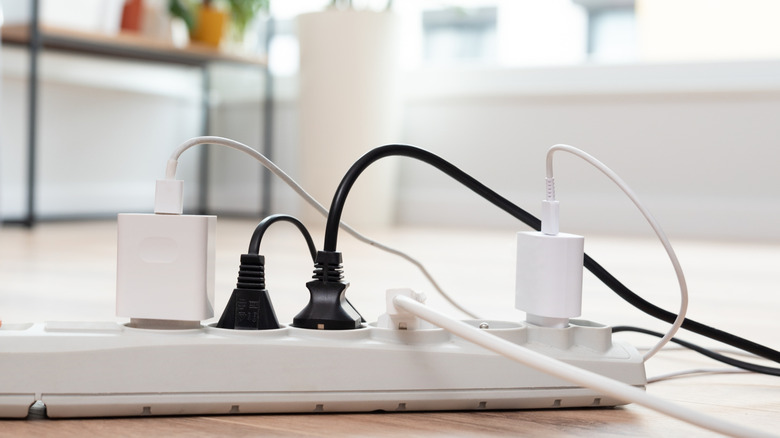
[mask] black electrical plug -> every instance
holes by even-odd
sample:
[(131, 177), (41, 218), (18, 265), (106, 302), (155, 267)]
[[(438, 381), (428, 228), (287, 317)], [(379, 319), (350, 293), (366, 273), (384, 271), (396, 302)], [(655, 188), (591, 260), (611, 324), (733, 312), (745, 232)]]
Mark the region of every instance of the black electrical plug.
[(361, 328), (362, 317), (346, 299), (345, 292), (350, 283), (343, 281), (342, 257), (340, 252), (330, 251), (318, 251), (315, 260), (314, 279), (306, 284), (310, 294), (310, 300), (306, 307), (293, 319), (293, 326), (301, 328), (332, 330), (344, 330)]
[(264, 256), (256, 254), (242, 254), (239, 270), (237, 284), (217, 324), (218, 328), (245, 330), (257, 330), (276, 329), (280, 327), (267, 290), (265, 289)]

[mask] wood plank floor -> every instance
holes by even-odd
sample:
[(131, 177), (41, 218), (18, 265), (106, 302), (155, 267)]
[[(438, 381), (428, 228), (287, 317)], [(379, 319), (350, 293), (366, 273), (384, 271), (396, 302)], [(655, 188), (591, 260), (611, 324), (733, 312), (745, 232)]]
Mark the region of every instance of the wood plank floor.
[[(216, 436), (497, 436), (512, 435), (558, 437), (579, 436), (714, 436), (710, 433), (633, 404), (621, 408), (530, 411), (219, 416), (50, 420), (36, 407), (27, 420), (0, 420), (0, 436), (162, 436), (185, 437)], [(116, 223), (107, 222), (46, 223), (32, 230), (13, 227), (0, 227), (0, 317), (5, 323), (56, 320), (114, 320)], [(691, 318), (780, 349), (780, 243), (745, 242), (673, 241), (691, 288)], [(489, 319), (522, 319), (522, 315), (514, 309), (514, 230), (418, 229), (381, 229), (367, 235), (415, 255), (460, 303)], [(649, 384), (647, 391), (699, 411), (775, 433), (780, 425), (780, 379), (752, 374), (707, 374)], [(344, 236), (340, 240), (351, 301), (371, 321), (384, 311), (384, 289), (409, 286), (428, 295), (430, 305), (453, 315), (461, 315), (434, 292), (423, 276), (410, 264)], [(676, 279), (660, 245), (651, 239), (587, 236), (586, 251), (647, 300), (674, 311), (677, 307)], [(268, 285), (280, 320), (288, 323), (309, 299), (304, 287), (312, 268), (303, 240), (290, 227), (279, 226), (266, 236), (260, 251), (267, 256)], [(218, 227), (217, 278), (217, 308), (220, 312), (235, 284), (239, 254), (244, 253), (256, 222), (220, 219)], [(589, 275), (585, 276), (583, 318), (613, 325), (628, 324), (664, 331), (665, 325), (628, 306)], [(695, 353), (671, 347), (647, 362), (648, 377), (689, 368), (725, 368)], [(638, 335), (616, 334), (642, 348), (652, 345), (655, 340)], [(680, 337), (712, 347), (721, 347), (716, 343), (684, 331)], [(315, 235), (318, 247), (322, 236)]]

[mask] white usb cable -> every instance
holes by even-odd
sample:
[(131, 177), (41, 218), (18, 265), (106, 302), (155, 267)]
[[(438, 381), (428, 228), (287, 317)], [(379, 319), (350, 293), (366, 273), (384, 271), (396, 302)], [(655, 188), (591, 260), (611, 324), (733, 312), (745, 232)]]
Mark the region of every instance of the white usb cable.
[(399, 294), (393, 298), (393, 305), (448, 331), (453, 334), (536, 370), (603, 393), (623, 401), (635, 403), (669, 416), (703, 428), (734, 437), (773, 437), (774, 435), (741, 426), (709, 416), (649, 394), (643, 390), (552, 358), (515, 344), (436, 311), (410, 297)]
[(680, 307), (676, 319), (664, 337), (644, 355), (645, 362), (654, 355), (670, 341), (684, 322), (688, 305), (688, 293), (687, 286), (682, 268), (668, 239), (658, 223), (646, 207), (640, 202), (638, 198), (628, 185), (613, 171), (594, 157), (575, 147), (559, 143), (548, 150), (546, 164), (547, 197), (546, 201), (555, 206), (549, 208), (547, 214), (551, 216), (547, 220), (554, 224), (556, 233), (558, 224), (557, 209), (557, 201), (555, 201), (555, 195), (553, 171), (553, 157), (555, 152), (559, 151), (571, 153), (592, 165), (604, 174), (618, 186), (636, 206), (648, 222), (664, 247), (673, 266), (678, 280), (681, 298)]
[[(300, 186), (297, 182), (274, 163), (258, 151), (242, 143), (226, 138), (214, 136), (203, 136), (190, 139), (182, 144), (171, 154), (166, 167), (165, 179), (157, 181), (157, 185), (155, 201), (155, 213), (181, 214), (183, 210), (182, 205), (182, 182), (175, 179), (179, 158), (183, 152), (194, 146), (204, 144), (213, 144), (228, 147), (245, 153), (255, 159), (283, 181), (308, 203), (324, 216), (328, 217), (328, 210)], [(472, 318), (478, 318), (475, 314), (462, 306), (444, 291), (422, 263), (402, 251), (392, 248), (365, 236), (344, 222), (340, 222), (340, 227), (358, 240), (386, 252), (400, 257), (416, 266), (441, 296), (455, 308)]]

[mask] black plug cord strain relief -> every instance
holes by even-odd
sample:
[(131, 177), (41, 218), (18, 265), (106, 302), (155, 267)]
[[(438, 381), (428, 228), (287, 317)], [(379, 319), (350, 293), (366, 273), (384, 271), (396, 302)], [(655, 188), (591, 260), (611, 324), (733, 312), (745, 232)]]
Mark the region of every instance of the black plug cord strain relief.
[(340, 252), (330, 251), (319, 251), (315, 259), (313, 278), (327, 283), (332, 282), (343, 282), (344, 277), (342, 263), (342, 255)]
[(258, 265), (264, 265), (265, 259), (264, 255), (254, 254), (242, 254), (240, 258), (241, 264)]
[(265, 260), (264, 256), (255, 254), (241, 254), (241, 263), (239, 267), (237, 286), (238, 289), (258, 289), (265, 290), (264, 262)]

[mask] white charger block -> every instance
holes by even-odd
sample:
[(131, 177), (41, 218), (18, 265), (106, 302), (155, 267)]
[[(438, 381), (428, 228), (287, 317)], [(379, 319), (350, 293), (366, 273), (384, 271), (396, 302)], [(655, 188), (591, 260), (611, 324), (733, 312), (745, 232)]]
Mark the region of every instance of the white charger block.
[(516, 299), (516, 308), (525, 312), (530, 316), (557, 319), (565, 319), (581, 316), (584, 246), (584, 236), (563, 233), (549, 235), (538, 232), (520, 232), (517, 236)]
[(154, 319), (188, 321), (201, 321), (214, 316), (215, 248), (216, 216), (144, 214), (118, 214), (118, 247), (116, 304), (117, 316), (141, 319)]

